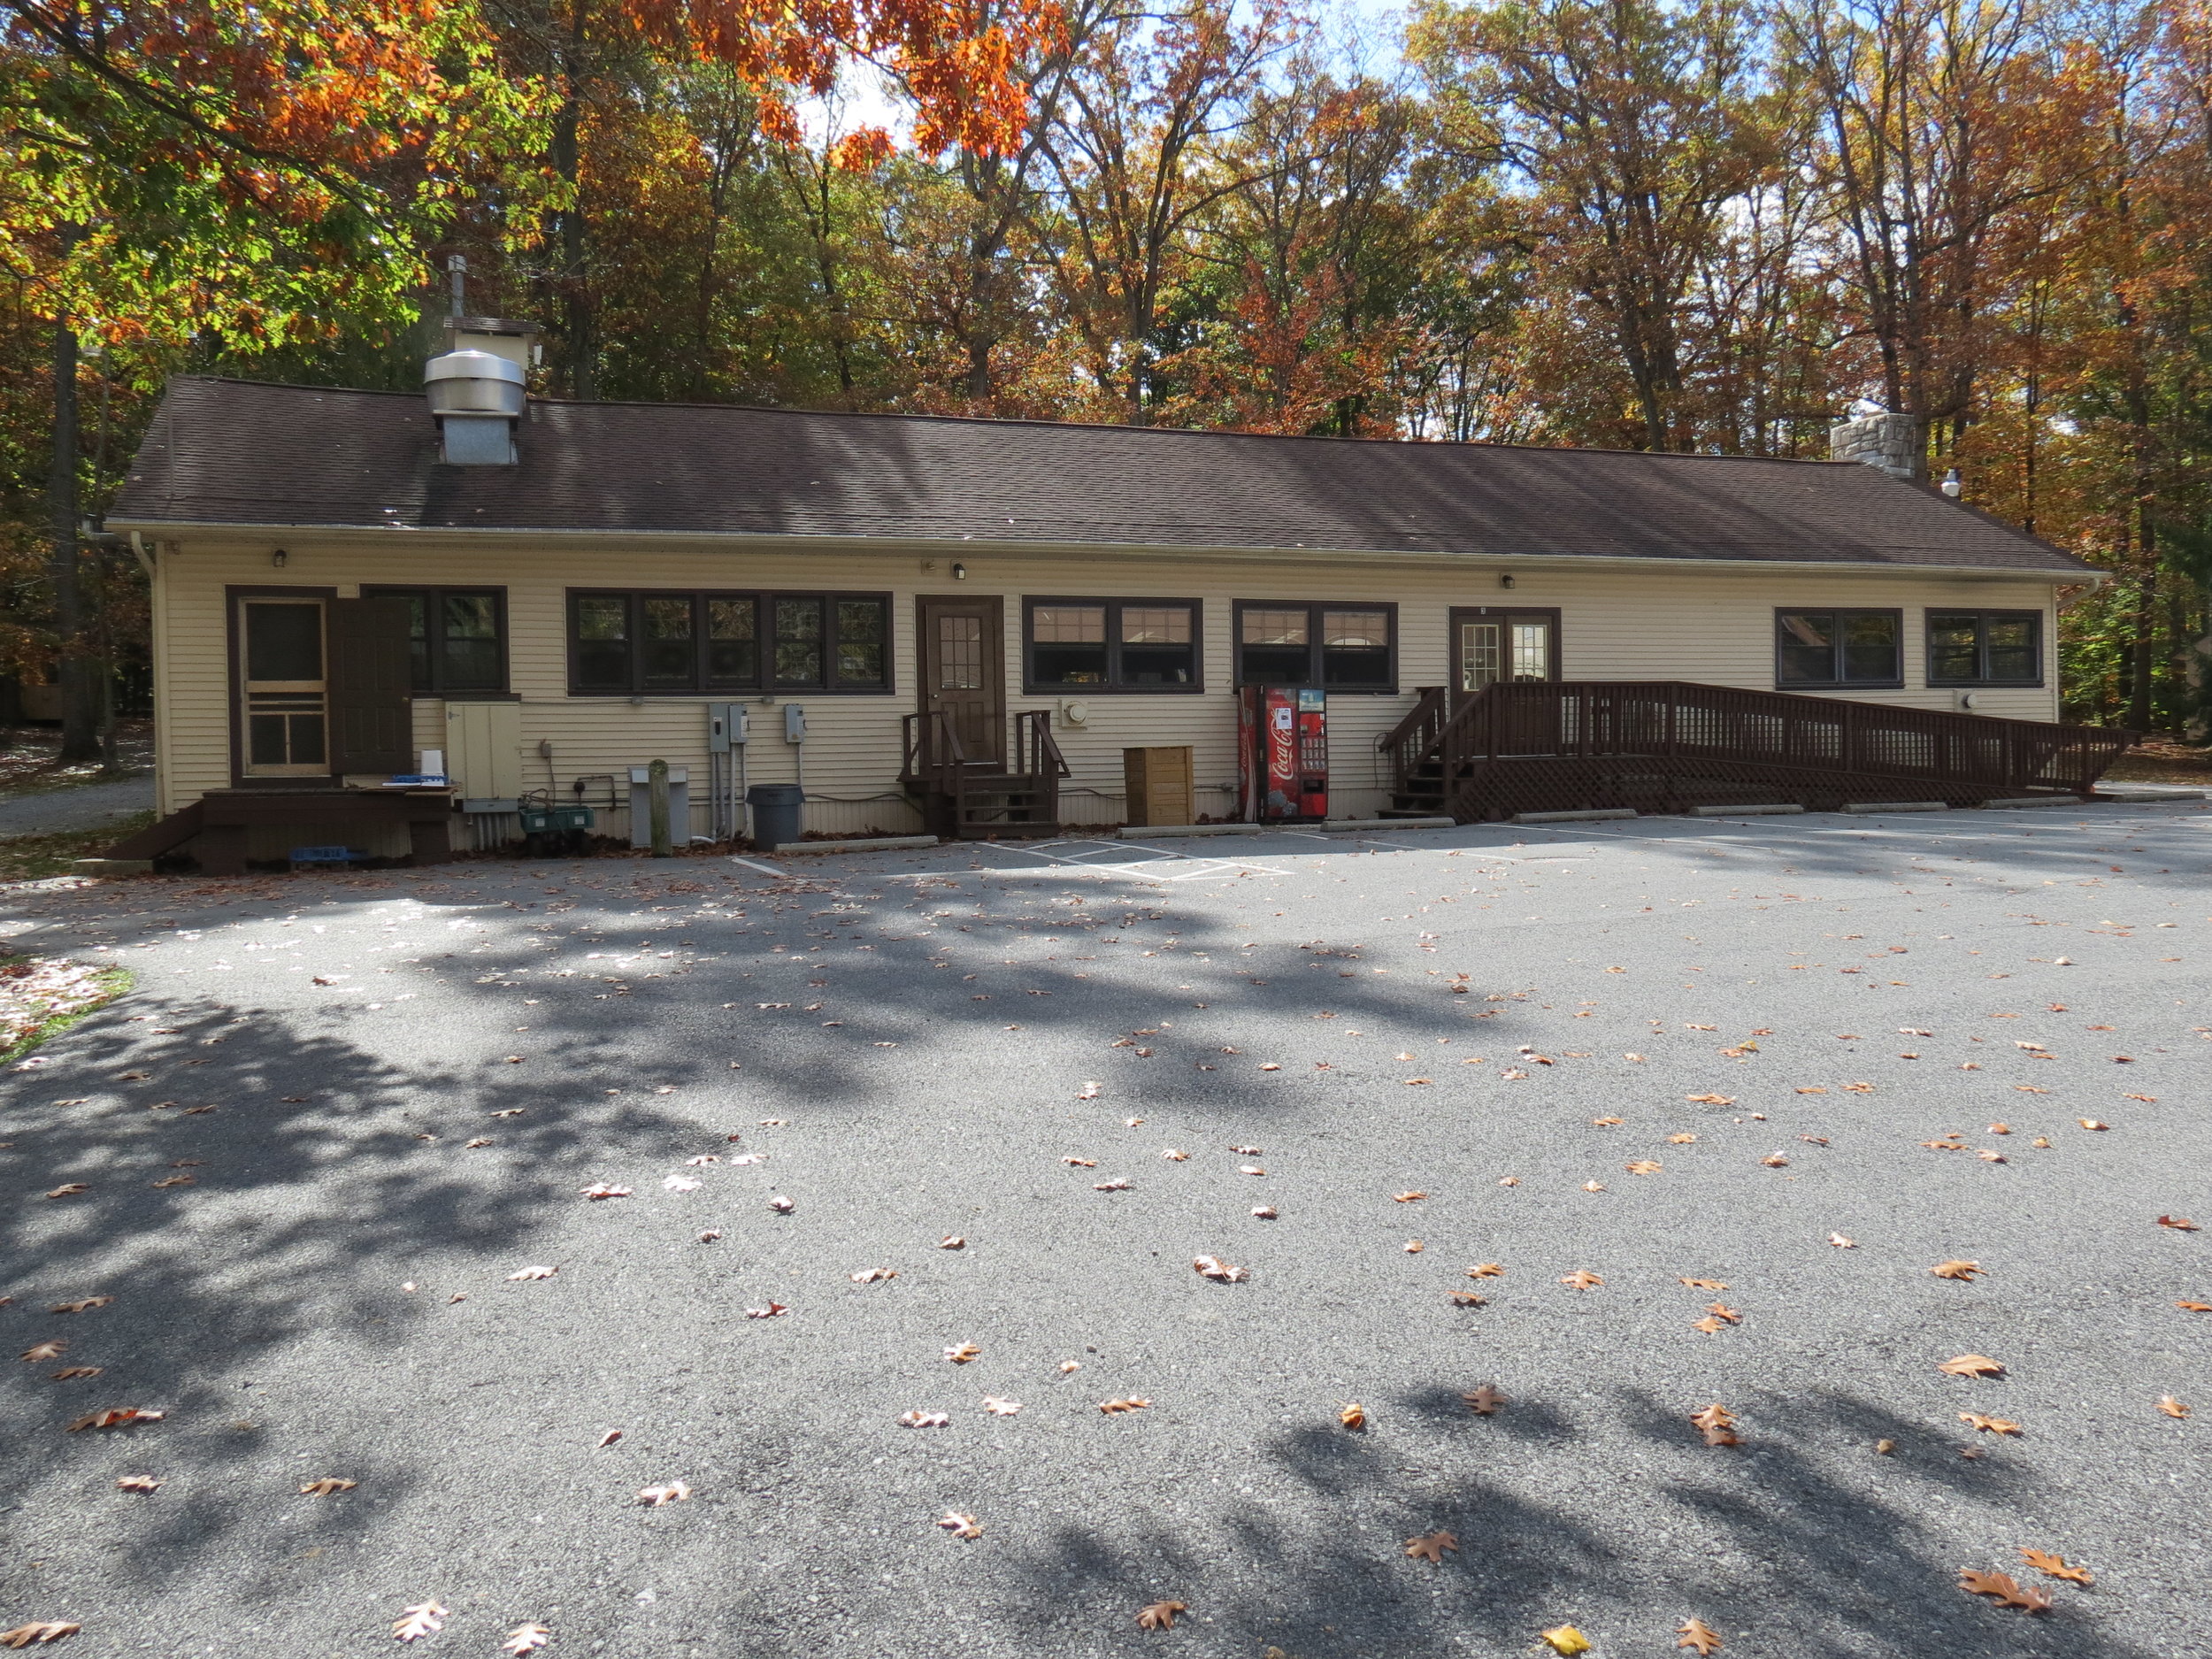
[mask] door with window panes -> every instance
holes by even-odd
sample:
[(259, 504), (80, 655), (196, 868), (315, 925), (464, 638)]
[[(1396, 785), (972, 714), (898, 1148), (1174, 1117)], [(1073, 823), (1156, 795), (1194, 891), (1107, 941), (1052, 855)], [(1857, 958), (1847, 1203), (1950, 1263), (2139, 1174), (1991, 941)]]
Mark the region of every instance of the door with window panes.
[(1558, 614), (1556, 611), (1483, 607), (1454, 609), (1450, 613), (1450, 687), (1455, 701), (1499, 682), (1548, 681), (1559, 678)]
[(1003, 680), (1004, 651), (1001, 603), (996, 596), (922, 596), (918, 598), (918, 652), (920, 661), (919, 707), (925, 714), (947, 713), (968, 764), (1002, 764), (1006, 708)]

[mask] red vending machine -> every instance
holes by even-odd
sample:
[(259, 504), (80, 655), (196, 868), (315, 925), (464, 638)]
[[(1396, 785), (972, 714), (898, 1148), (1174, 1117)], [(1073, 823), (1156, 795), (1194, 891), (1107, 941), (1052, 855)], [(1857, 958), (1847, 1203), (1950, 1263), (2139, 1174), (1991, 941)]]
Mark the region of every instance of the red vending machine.
[(1244, 687), (1240, 691), (1240, 814), (1244, 822), (1322, 820), (1327, 817), (1327, 759), (1325, 692), (1320, 687)]

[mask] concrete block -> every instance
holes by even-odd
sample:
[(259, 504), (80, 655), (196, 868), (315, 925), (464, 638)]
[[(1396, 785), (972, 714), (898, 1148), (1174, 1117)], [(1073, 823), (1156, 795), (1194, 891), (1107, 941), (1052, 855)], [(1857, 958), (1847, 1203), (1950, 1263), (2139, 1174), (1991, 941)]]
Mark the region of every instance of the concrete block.
[(1318, 826), (1322, 832), (1332, 833), (1456, 827), (1456, 820), (1448, 817), (1429, 817), (1425, 818), (1351, 819), (1328, 820)]
[(1163, 837), (1196, 837), (1257, 834), (1279, 826), (1259, 824), (1227, 823), (1223, 824), (1172, 826), (1124, 826), (1116, 833), (1118, 839), (1136, 841)]
[(1769, 815), (1793, 815), (1803, 813), (1806, 810), (1802, 805), (1793, 803), (1766, 803), (1734, 805), (1699, 805), (1690, 809), (1690, 816), (1706, 818)]
[(1633, 809), (1593, 809), (1561, 811), (1526, 812), (1515, 815), (1511, 821), (1519, 825), (1541, 825), (1545, 824), (1632, 819), (1638, 816)]
[(1978, 804), (1984, 810), (2050, 808), (2056, 807), (2078, 807), (2083, 803), (2080, 797), (2070, 795), (2043, 795), (2045, 796), (2001, 798), (1985, 800)]
[(909, 836), (891, 836), (839, 841), (784, 842), (775, 848), (772, 856), (892, 850), (936, 847), (941, 843), (935, 835), (920, 834)]
[(1901, 813), (1941, 811), (1948, 810), (1947, 803), (1932, 801), (1887, 803), (1846, 803), (1841, 810), (1847, 814), (1862, 815), (1878, 815)]
[(72, 861), (71, 872), (75, 875), (88, 877), (114, 877), (150, 874), (153, 869), (152, 861), (95, 857)]

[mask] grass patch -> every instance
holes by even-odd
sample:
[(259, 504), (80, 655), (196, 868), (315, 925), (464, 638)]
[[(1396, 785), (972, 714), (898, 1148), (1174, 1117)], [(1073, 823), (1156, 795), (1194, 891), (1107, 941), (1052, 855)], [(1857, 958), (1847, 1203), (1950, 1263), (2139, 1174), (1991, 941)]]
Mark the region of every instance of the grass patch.
[(0, 1066), (16, 1061), (48, 1040), (117, 999), (132, 987), (134, 977), (127, 969), (73, 963), (60, 957), (0, 956)]
[(103, 856), (107, 849), (154, 822), (157, 814), (149, 809), (97, 828), (15, 837), (0, 841), (0, 881), (35, 879), (66, 873), (73, 860)]

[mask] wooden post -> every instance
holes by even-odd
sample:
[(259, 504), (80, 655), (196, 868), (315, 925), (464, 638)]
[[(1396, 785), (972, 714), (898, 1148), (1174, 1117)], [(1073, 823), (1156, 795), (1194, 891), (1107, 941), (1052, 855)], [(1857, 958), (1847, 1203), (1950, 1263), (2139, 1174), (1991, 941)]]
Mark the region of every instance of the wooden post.
[(672, 856), (668, 766), (664, 759), (657, 758), (649, 764), (649, 822), (652, 856), (661, 858)]

